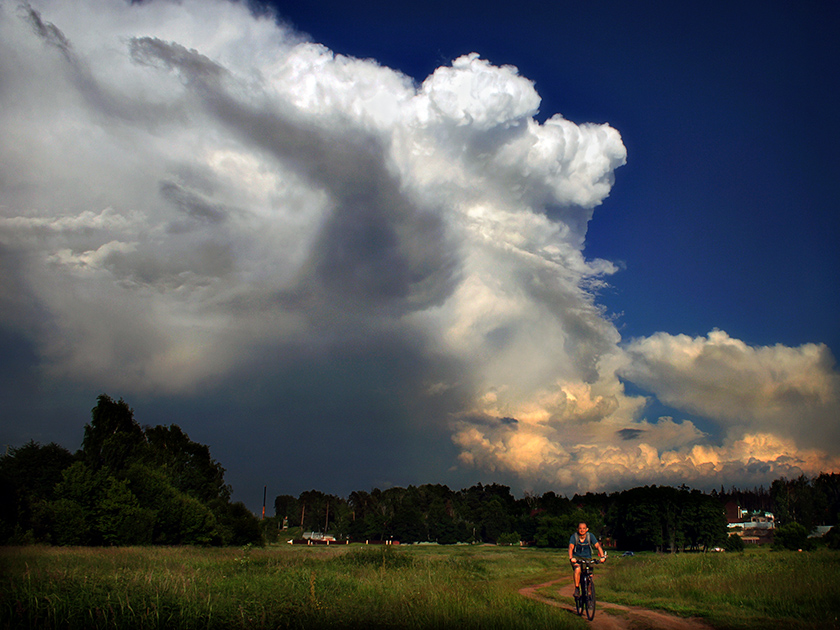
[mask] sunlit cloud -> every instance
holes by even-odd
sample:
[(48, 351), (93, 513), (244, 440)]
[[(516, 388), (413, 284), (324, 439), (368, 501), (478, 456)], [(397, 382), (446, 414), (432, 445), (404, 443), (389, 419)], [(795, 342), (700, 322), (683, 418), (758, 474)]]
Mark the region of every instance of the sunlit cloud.
[(840, 380), (831, 351), (824, 344), (806, 344), (795, 348), (778, 345), (767, 347), (753, 347), (730, 337), (723, 331), (713, 331), (706, 337), (673, 336), (663, 333), (631, 342), (627, 349), (631, 361), (620, 371), (623, 376), (653, 393), (665, 403), (717, 421), (732, 434), (748, 431), (771, 431), (777, 435), (795, 439), (798, 444), (835, 450), (840, 444), (840, 424), (837, 419), (840, 408)]

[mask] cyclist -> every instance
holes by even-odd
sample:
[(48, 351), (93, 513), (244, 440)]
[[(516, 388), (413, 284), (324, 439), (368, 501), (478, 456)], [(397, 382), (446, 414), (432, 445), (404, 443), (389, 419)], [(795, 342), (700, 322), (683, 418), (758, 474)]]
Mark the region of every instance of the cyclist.
[(589, 559), (593, 558), (592, 548), (594, 547), (597, 551), (600, 562), (604, 562), (606, 558), (606, 554), (597, 538), (588, 530), (588, 525), (584, 522), (580, 522), (577, 528), (577, 532), (572, 534), (569, 543), (569, 559), (574, 571), (574, 581), (575, 587), (574, 598), (580, 597), (580, 585), (581, 567), (576, 558)]

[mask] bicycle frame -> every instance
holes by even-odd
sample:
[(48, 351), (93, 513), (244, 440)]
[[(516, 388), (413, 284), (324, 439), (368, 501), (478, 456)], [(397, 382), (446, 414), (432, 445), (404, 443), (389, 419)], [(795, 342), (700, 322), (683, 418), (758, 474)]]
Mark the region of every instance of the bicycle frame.
[(594, 618), (596, 605), (593, 569), (596, 564), (600, 564), (598, 560), (590, 559), (590, 560), (578, 558), (578, 563), (581, 567), (580, 586), (580, 596), (575, 601), (577, 614), (582, 616), (584, 612), (590, 621)]

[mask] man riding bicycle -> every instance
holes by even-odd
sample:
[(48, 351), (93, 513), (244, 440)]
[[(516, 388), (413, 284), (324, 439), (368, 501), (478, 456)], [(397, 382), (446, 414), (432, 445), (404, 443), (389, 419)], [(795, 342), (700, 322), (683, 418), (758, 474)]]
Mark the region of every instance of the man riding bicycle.
[(574, 570), (575, 598), (580, 597), (580, 585), (581, 567), (577, 559), (593, 559), (592, 549), (593, 547), (597, 550), (600, 562), (604, 562), (606, 558), (606, 554), (597, 538), (588, 530), (588, 525), (584, 522), (580, 522), (577, 528), (577, 532), (572, 535), (569, 542), (569, 558)]

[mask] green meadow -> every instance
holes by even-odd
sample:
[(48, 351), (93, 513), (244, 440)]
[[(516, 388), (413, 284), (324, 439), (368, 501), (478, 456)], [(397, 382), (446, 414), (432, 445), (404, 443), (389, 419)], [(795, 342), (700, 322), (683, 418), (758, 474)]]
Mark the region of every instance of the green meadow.
[(79, 548), (37, 547), (2, 548), (2, 607), (0, 626), (16, 628), (385, 628), (563, 628), (580, 627), (569, 614), (521, 597), (517, 586), (529, 580), (551, 579), (557, 554), (490, 547), (367, 547), (363, 546), (293, 547), (289, 545), (265, 548), (223, 549), (191, 547)]
[[(643, 553), (631, 558), (613, 557), (598, 573), (596, 580), (598, 598), (603, 601), (657, 610), (687, 617), (700, 617), (715, 628), (750, 630), (776, 628), (783, 629), (840, 628), (840, 552), (822, 548), (812, 552), (774, 551), (766, 547), (748, 549), (742, 553), (695, 553), (665, 554)], [(542, 596), (556, 598), (554, 589), (543, 589)]]
[[(141, 547), (120, 548), (0, 547), (0, 627), (5, 628), (428, 628), (585, 628), (587, 623), (562, 609), (527, 599), (517, 592), (525, 586), (543, 583), (570, 574), (564, 551), (486, 546), (433, 546), (369, 547), (362, 545), (319, 547), (279, 545), (263, 548)], [(762, 549), (740, 554), (637, 555), (633, 558), (615, 557), (597, 573), (598, 599), (703, 617), (716, 628), (840, 627), (840, 553), (822, 549), (812, 553), (774, 552)], [(557, 586), (544, 589), (543, 596), (556, 598)], [(599, 614), (620, 614), (599, 609)]]
[(624, 559), (635, 562), (616, 562), (602, 582), (601, 594), (605, 600), (674, 612), (678, 614), (703, 617), (716, 628), (840, 628), (840, 552), (822, 549), (807, 553), (791, 551), (774, 551), (765, 547), (749, 549), (743, 553), (724, 553), (653, 555)]

